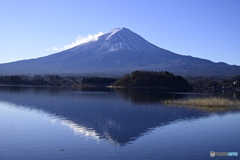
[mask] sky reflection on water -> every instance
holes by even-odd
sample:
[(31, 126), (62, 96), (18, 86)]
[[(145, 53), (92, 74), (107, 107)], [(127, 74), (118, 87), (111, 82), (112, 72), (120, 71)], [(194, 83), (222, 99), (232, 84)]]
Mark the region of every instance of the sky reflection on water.
[[(239, 142), (240, 128), (236, 122), (240, 120), (239, 112), (235, 111), (209, 113), (207, 112), (192, 108), (176, 107), (170, 107), (162, 105), (158, 101), (165, 98), (185, 98), (190, 95), (182, 94), (168, 94), (151, 92), (147, 94), (143, 92), (102, 90), (100, 92), (92, 90), (67, 89), (59, 88), (42, 88), (0, 87), (0, 119), (1, 129), (0, 138), (1, 142), (0, 147), (0, 159), (14, 159), (14, 156), (22, 156), (23, 159), (42, 159), (46, 158), (59, 159), (77, 159), (85, 157), (87, 159), (95, 159), (101, 157), (105, 159), (139, 159), (145, 158), (149, 159), (174, 158), (182, 159), (197, 156), (201, 159), (206, 159), (210, 158), (209, 153), (211, 150), (218, 151), (239, 151), (240, 146)], [(189, 156), (187, 151), (192, 152)]]

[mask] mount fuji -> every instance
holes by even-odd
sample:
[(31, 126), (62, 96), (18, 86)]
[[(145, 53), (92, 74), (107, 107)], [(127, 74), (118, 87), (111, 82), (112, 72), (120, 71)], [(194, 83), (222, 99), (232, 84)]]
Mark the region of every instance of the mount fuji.
[(136, 70), (163, 71), (169, 71), (175, 74), (186, 76), (225, 76), (240, 75), (240, 66), (233, 65), (229, 65), (223, 62), (215, 63), (209, 60), (197, 58), (189, 56), (180, 55), (158, 47), (150, 43), (140, 36), (126, 28), (116, 28), (100, 36), (95, 40), (85, 43), (79, 45), (70, 49), (66, 50), (44, 57), (1, 64), (0, 65), (0, 75), (25, 75), (48, 74), (73, 75), (112, 76), (118, 76)]

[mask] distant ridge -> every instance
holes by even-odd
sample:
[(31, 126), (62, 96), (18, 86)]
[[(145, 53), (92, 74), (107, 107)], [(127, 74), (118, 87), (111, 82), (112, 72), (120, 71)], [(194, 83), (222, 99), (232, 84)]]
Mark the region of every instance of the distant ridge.
[(137, 70), (162, 71), (168, 71), (178, 75), (187, 76), (229, 76), (240, 75), (240, 66), (233, 65), (229, 65), (223, 62), (217, 63), (208, 60), (187, 56), (180, 55), (158, 47), (150, 43), (140, 36), (128, 29), (123, 27), (124, 28), (116, 28), (98, 37), (97, 40), (81, 44), (73, 48), (66, 50), (44, 57), (34, 59), (18, 61), (4, 64), (0, 64), (0, 75), (25, 75), (48, 74), (72, 75), (77, 74), (77, 75), (112, 76), (117, 76)]

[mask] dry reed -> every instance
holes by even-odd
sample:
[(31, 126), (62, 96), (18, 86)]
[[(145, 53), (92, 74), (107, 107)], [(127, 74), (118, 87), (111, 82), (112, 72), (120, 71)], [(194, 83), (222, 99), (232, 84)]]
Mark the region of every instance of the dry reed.
[(209, 97), (211, 98), (196, 98), (180, 100), (167, 100), (163, 101), (163, 104), (168, 105), (186, 106), (206, 107), (240, 107), (240, 101), (238, 100), (232, 100), (225, 98)]

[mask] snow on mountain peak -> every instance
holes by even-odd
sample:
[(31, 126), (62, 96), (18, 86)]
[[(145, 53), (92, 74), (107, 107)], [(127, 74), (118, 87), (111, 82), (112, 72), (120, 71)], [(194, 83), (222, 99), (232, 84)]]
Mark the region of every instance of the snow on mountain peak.
[(118, 49), (123, 50), (121, 49), (134, 50), (139, 50), (137, 51), (144, 50), (149, 50), (147, 51), (154, 50), (158, 50), (159, 48), (150, 43), (144, 39), (140, 36), (130, 30), (126, 28), (122, 27), (123, 28), (115, 28), (108, 32), (103, 35), (101, 39), (104, 41), (106, 41), (104, 44), (105, 47), (109, 48), (109, 51), (118, 50)]
[(106, 33), (106, 34), (110, 34), (109, 35), (106, 39), (107, 40), (113, 35), (118, 32), (122, 30), (123, 29), (125, 28), (123, 27), (121, 28), (115, 28), (112, 30)]
[(93, 52), (98, 53), (96, 52), (103, 54), (113, 51), (120, 50), (129, 50), (154, 52), (159, 49), (158, 47), (150, 43), (144, 39), (140, 36), (130, 30), (126, 28), (122, 27), (123, 28), (115, 28), (104, 34), (94, 38), (97, 38), (93, 40), (88, 43), (82, 44), (84, 45), (79, 45), (79, 47), (73, 49), (75, 50), (79, 48), (88, 48), (90, 44), (91, 46), (92, 50), (94, 47), (95, 51)]

